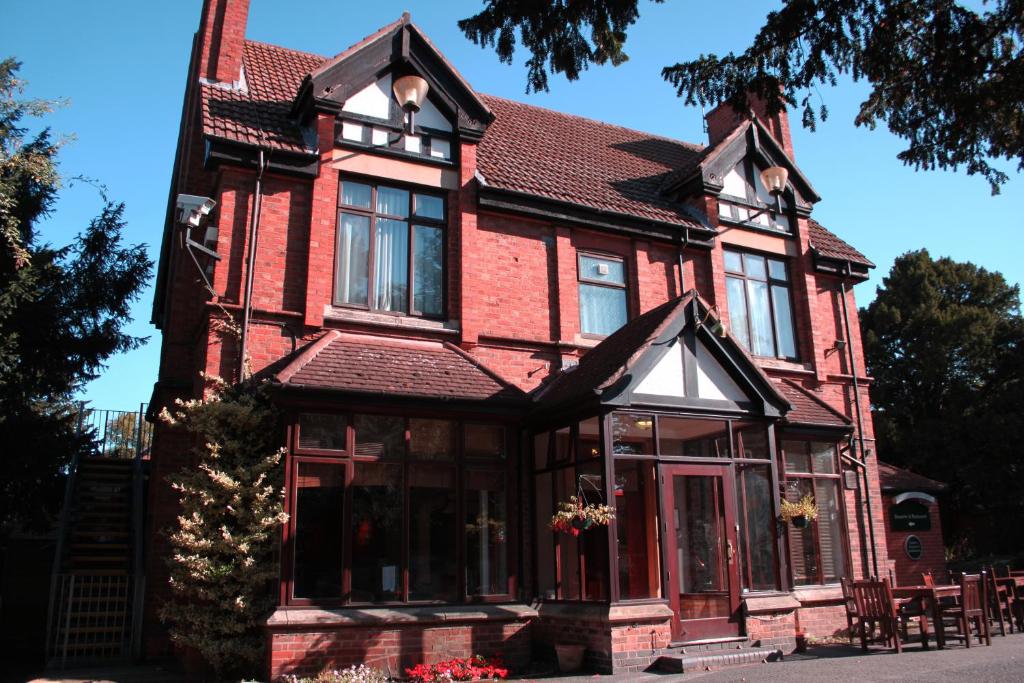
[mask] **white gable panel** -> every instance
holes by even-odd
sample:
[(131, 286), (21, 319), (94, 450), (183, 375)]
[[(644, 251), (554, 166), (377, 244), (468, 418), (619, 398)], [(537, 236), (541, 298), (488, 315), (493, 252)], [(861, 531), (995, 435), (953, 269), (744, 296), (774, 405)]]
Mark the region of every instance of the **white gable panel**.
[(672, 345), (636, 388), (634, 393), (671, 397), (685, 397), (685, 390), (683, 372), (682, 345), (678, 340), (674, 340)]
[(435, 106), (428, 98), (423, 103), (419, 112), (416, 113), (415, 120), (416, 125), (437, 130), (449, 132), (453, 130), (451, 123)]
[(733, 196), (743, 198), (747, 197), (747, 182), (734, 167), (728, 172), (723, 180), (723, 188), (722, 193)]
[(748, 400), (747, 396), (705, 346), (698, 340), (696, 351), (697, 379), (698, 398), (706, 399), (725, 400), (737, 402)]
[(387, 75), (347, 99), (342, 107), (343, 111), (385, 120), (389, 118), (390, 114), (391, 93), (392, 87), (391, 74)]

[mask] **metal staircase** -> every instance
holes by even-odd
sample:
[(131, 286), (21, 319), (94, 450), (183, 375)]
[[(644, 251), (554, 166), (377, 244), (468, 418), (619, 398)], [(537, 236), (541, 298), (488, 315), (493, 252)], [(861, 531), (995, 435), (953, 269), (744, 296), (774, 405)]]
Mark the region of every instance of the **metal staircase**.
[(144, 577), (142, 570), (142, 528), (144, 496), (144, 464), (148, 458), (153, 428), (144, 421), (144, 405), (138, 412), (82, 410), (79, 420), (80, 429), (90, 432), (95, 446), (90, 456), (76, 459), (69, 469), (52, 579), (47, 640), (47, 655), (51, 667), (127, 661), (139, 655), (140, 616)]

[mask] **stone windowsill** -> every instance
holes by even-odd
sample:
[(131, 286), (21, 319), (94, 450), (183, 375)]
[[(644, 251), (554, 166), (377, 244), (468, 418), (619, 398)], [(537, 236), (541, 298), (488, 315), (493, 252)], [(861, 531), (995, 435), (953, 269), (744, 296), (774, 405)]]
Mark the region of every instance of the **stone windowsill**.
[(672, 617), (673, 613), (668, 604), (664, 602), (633, 604), (626, 603), (613, 605), (593, 603), (552, 602), (550, 603), (541, 603), (538, 608), (538, 613), (541, 618), (546, 619), (571, 621), (578, 620), (606, 623), (657, 621), (663, 621)]
[(790, 372), (806, 374), (813, 373), (813, 366), (809, 363), (802, 363), (777, 359), (761, 357), (756, 357), (754, 361), (763, 369), (781, 370)]
[(363, 608), (346, 608), (330, 609), (303, 607), (280, 607), (267, 619), (267, 627), (271, 629), (284, 629), (300, 627), (338, 627), (401, 624), (452, 623), (490, 621), (509, 621), (530, 619), (538, 615), (537, 609), (521, 604), (503, 605), (474, 605), (458, 606), (442, 605), (434, 606)]
[(784, 612), (789, 612), (793, 611), (801, 606), (801, 602), (791, 594), (781, 593), (775, 594), (756, 595), (745, 597), (743, 601), (747, 614), (758, 614)]
[(833, 585), (802, 587), (795, 588), (793, 592), (793, 597), (800, 601), (801, 604), (829, 602), (843, 602), (842, 587), (838, 584)]
[(413, 316), (391, 315), (335, 306), (325, 306), (324, 317), (326, 321), (347, 322), (352, 322), (367, 326), (394, 329), (427, 331), (453, 335), (458, 334), (459, 326), (457, 322), (450, 320), (433, 320)]

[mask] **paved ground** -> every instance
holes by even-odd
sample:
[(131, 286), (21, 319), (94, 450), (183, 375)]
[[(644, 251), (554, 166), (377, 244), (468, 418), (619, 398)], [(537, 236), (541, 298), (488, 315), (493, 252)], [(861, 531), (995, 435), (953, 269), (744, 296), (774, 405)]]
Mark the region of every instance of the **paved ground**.
[[(909, 646), (901, 656), (892, 651), (874, 648), (866, 656), (857, 648), (841, 645), (812, 648), (807, 654), (787, 656), (784, 662), (735, 667), (709, 672), (699, 672), (680, 675), (649, 673), (610, 676), (584, 675), (540, 679), (547, 683), (665, 683), (669, 681), (691, 681), (695, 683), (820, 682), (856, 681), (860, 683), (879, 681), (898, 681), (938, 683), (998, 683), (1024, 681), (1024, 634), (1019, 633), (1005, 637), (993, 637), (991, 647), (975, 646), (969, 649), (957, 644), (943, 651), (935, 650), (923, 651), (916, 645)], [(32, 683), (165, 683), (176, 679), (156, 667), (135, 667), (112, 671), (67, 672), (63, 675), (35, 678)]]

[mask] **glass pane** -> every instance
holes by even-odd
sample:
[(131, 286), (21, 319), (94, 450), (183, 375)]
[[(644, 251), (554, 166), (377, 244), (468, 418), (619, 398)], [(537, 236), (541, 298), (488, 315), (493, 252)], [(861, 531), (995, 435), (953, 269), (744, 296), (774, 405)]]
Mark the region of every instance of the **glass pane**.
[(376, 224), (374, 258), (374, 298), (373, 307), (380, 310), (407, 312), (408, 278), (408, 224), (402, 221), (378, 218)]
[(770, 277), (779, 280), (787, 280), (786, 265), (784, 261), (769, 259), (768, 262), (768, 268)]
[(362, 456), (399, 457), (405, 454), (405, 418), (391, 416), (377, 415), (356, 415), (354, 419), (355, 435), (355, 455)]
[(783, 286), (773, 285), (771, 289), (773, 308), (776, 328), (778, 336), (779, 351), (781, 355), (787, 358), (795, 358), (797, 354), (794, 328), (788, 288)]
[(415, 215), (440, 220), (444, 220), (444, 202), (442, 198), (436, 196), (420, 194), (415, 194)]
[(402, 471), (399, 465), (359, 462), (355, 466), (352, 488), (352, 565), (351, 572), (352, 592), (351, 599), (355, 602), (395, 601), (402, 599), (402, 578), (400, 570), (402, 539)]
[(409, 510), (409, 601), (424, 600), (454, 600), (457, 574), (456, 553), (452, 551), (456, 543), (456, 503), (455, 474), (453, 468), (419, 465), (410, 466)]
[(734, 440), (737, 451), (736, 457), (755, 459), (770, 459), (768, 446), (767, 429), (763, 424), (750, 425), (749, 423), (738, 422), (734, 424)]
[(626, 289), (581, 283), (579, 287), (581, 332), (585, 334), (604, 335), (610, 335), (624, 325), (627, 321)]
[[(791, 524), (786, 524), (789, 539), (790, 561), (793, 578), (795, 585), (804, 585), (818, 583), (818, 559), (814, 534), (814, 523), (800, 529)], [(813, 495), (812, 479), (792, 479), (786, 481), (786, 499), (792, 502), (796, 502), (806, 495)]]
[[(558, 545), (560, 574), (558, 578), (559, 598), (567, 600), (577, 600), (581, 599), (580, 586), (580, 573), (578, 536), (566, 533), (555, 533)], [(556, 502), (569, 502), (570, 496), (578, 496), (575, 467), (568, 467), (555, 472)]]
[(654, 419), (653, 415), (621, 413), (617, 412), (612, 415), (612, 437), (614, 454), (655, 454), (653, 424)]
[(747, 285), (749, 299), (751, 323), (753, 342), (751, 350), (755, 355), (766, 356), (775, 356), (775, 347), (772, 326), (772, 313), (769, 301), (768, 287), (765, 283), (748, 280)]
[(295, 598), (340, 598), (342, 594), (341, 580), (343, 567), (343, 502), (344, 466), (333, 464), (298, 462), (295, 486), (294, 586), (293, 593)]
[(788, 472), (798, 472), (807, 473), (811, 472), (811, 464), (809, 455), (807, 453), (807, 442), (801, 441), (782, 441), (782, 447), (785, 457), (785, 470)]
[(394, 188), (384, 187), (377, 187), (377, 195), (376, 210), (378, 213), (400, 218), (407, 218), (409, 209), (409, 195), (408, 191)]
[[(606, 600), (609, 593), (609, 582), (608, 533), (605, 527), (596, 526), (580, 533), (584, 565), (580, 568), (583, 578), (584, 600)], [(606, 504), (606, 498), (604, 494), (604, 466), (602, 461), (592, 461), (578, 466), (578, 480), (585, 504)]]
[(667, 417), (660, 417), (658, 422), (660, 455), (668, 455), (709, 458), (720, 457), (730, 458), (727, 425), (724, 421)]
[(423, 226), (414, 226), (414, 262), (413, 266), (414, 278), (413, 304), (416, 311), (426, 315), (438, 316), (442, 314), (443, 288), (443, 233), (441, 229)]
[(814, 472), (820, 474), (836, 474), (836, 453), (835, 444), (831, 443), (811, 442), (810, 447), (813, 464)]
[(729, 320), (730, 318), (730, 331), (740, 342), (745, 348), (750, 349), (750, 343), (747, 316), (747, 309), (744, 280), (738, 278), (726, 277)]
[(579, 450), (578, 459), (585, 459), (599, 456), (601, 454), (600, 431), (600, 419), (596, 417), (584, 420), (579, 423)]
[(762, 257), (750, 254), (743, 254), (744, 269), (748, 277), (763, 280), (767, 278), (765, 259)]
[(369, 209), (371, 208), (371, 186), (365, 184), (348, 181), (343, 181), (341, 185), (341, 204), (351, 206)]
[(369, 227), (370, 221), (368, 217), (342, 213), (340, 219), (337, 249), (338, 266), (335, 287), (335, 298), (338, 303), (367, 305), (369, 255)]
[(773, 501), (770, 465), (751, 465), (740, 468), (737, 478), (739, 521), (739, 543), (742, 550), (742, 584), (744, 589), (756, 591), (776, 589), (776, 548), (774, 535), (775, 519), (773, 511)]
[(468, 457), (491, 459), (504, 459), (506, 450), (505, 441), (505, 428), (499, 425), (466, 424), (464, 428), (464, 454)]
[(730, 251), (725, 251), (724, 256), (725, 270), (732, 272), (741, 273), (743, 272), (741, 255), (739, 253)]
[(726, 574), (726, 530), (724, 520), (724, 501), (721, 476), (676, 476), (672, 477), (674, 504), (672, 512), (677, 554), (675, 559), (679, 580), (680, 594), (680, 617), (686, 619), (724, 617), (729, 615), (728, 580)]
[(842, 499), (839, 493), (839, 482), (833, 479), (820, 479), (815, 481), (815, 499), (820, 513), (816, 522), (821, 553), (822, 580), (826, 583), (836, 583), (845, 573), (845, 565), (842, 538), (841, 520), (839, 506)]
[(555, 457), (556, 463), (573, 459), (573, 452), (570, 428), (565, 427), (555, 431)]
[(579, 275), (580, 279), (613, 283), (621, 285), (625, 283), (624, 264), (621, 260), (601, 258), (592, 256), (580, 255), (579, 260)]
[(508, 547), (506, 498), (504, 475), (500, 472), (487, 472), (467, 471), (466, 477), (466, 590), (468, 595), (499, 595), (508, 593), (507, 561)]
[(542, 469), (547, 468), (550, 464), (549, 460), (550, 454), (549, 455), (550, 432), (542, 432), (534, 436), (534, 451), (535, 469)]
[(557, 598), (555, 572), (555, 535), (551, 530), (549, 526), (551, 518), (554, 513), (552, 496), (553, 496), (552, 484), (554, 476), (551, 472), (539, 475), (535, 478), (536, 490), (535, 531), (536, 535), (538, 591), (541, 598), (548, 599), (553, 599)]
[(615, 460), (615, 500), (617, 537), (618, 575), (621, 599), (657, 598), (661, 596), (659, 547), (657, 533), (658, 519), (656, 472), (654, 463), (642, 461)]
[(347, 417), (342, 415), (303, 413), (299, 417), (299, 448), (311, 450), (345, 450)]
[(418, 459), (425, 460), (454, 460), (454, 443), (455, 423), (451, 421), (427, 419), (410, 418), (409, 423), (410, 442), (409, 446), (410, 454)]

